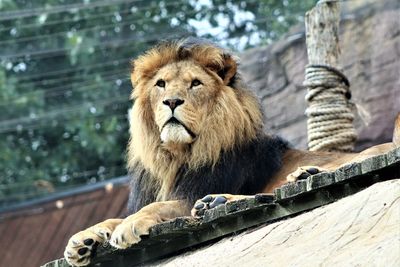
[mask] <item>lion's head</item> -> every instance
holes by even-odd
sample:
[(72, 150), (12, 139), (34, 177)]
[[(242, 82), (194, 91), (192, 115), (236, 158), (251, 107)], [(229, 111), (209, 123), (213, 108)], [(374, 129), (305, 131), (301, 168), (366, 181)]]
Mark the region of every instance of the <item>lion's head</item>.
[(241, 82), (237, 74), (237, 63), (234, 57), (222, 49), (209, 43), (186, 41), (164, 43), (150, 50), (133, 61), (133, 69), (131, 75), (131, 79), (134, 89), (131, 95), (135, 102), (130, 114), (131, 132), (131, 138), (128, 150), (128, 167), (133, 168), (139, 164), (151, 172), (158, 179), (161, 189), (159, 198), (163, 199), (169, 193), (178, 169), (185, 163), (190, 168), (197, 168), (206, 164), (212, 165), (217, 162), (222, 151), (226, 151), (256, 138), (262, 129), (262, 116), (258, 102), (252, 94), (241, 86)]

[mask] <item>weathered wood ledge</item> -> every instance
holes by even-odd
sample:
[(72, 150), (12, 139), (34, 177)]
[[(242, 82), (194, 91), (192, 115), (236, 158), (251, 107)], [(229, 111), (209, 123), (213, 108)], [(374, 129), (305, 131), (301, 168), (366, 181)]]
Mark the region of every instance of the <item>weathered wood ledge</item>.
[[(107, 244), (98, 248), (97, 255), (93, 258), (91, 266), (116, 266), (133, 266), (147, 262), (152, 262), (166, 256), (175, 254), (186, 249), (253, 227), (265, 224), (266, 225), (336, 201), (347, 196), (352, 195), (378, 182), (400, 178), (400, 147), (385, 154), (369, 158), (359, 163), (353, 163), (342, 167), (333, 172), (316, 174), (298, 182), (284, 185), (275, 190), (275, 198), (260, 194), (254, 199), (235, 201), (215, 208), (206, 212), (204, 217), (200, 219), (188, 217), (180, 218), (154, 226), (148, 236), (144, 237), (140, 243), (125, 250), (115, 250)], [(63, 258), (44, 265), (46, 267), (59, 267), (69, 266)]]

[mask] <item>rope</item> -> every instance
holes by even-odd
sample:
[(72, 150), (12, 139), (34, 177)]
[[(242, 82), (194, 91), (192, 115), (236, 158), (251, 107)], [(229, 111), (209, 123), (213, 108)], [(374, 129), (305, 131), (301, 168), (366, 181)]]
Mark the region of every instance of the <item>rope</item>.
[(333, 67), (325, 65), (308, 65), (306, 68), (306, 73), (304, 85), (309, 89), (305, 99), (308, 103), (308, 107), (306, 110), (308, 129), (308, 146), (310, 151), (335, 151), (348, 152), (353, 150), (355, 140), (357, 136), (353, 124), (354, 116), (351, 110), (354, 104), (350, 100), (351, 96), (349, 88), (349, 81), (343, 73)]

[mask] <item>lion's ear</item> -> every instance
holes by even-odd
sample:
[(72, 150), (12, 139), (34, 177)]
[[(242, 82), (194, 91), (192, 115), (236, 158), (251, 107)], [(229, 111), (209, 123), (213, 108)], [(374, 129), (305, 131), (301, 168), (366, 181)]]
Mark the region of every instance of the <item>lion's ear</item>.
[[(230, 85), (233, 81), (235, 77), (237, 70), (237, 63), (235, 59), (232, 55), (226, 54), (222, 54), (220, 60), (216, 62), (215, 61), (211, 63), (207, 64), (207, 67), (216, 73), (223, 81), (225, 85)], [(213, 59), (209, 61), (213, 61), (215, 59)]]
[(130, 76), (132, 85), (134, 85), (138, 82), (139, 76), (137, 72), (137, 69), (135, 67), (135, 61), (133, 60), (129, 63), (131, 63), (131, 67)]
[(136, 98), (138, 93), (135, 89), (138, 83), (139, 83), (140, 75), (139, 71), (135, 68), (135, 62), (133, 59), (131, 62), (131, 69), (130, 78), (132, 86), (132, 91), (130, 97), (130, 99), (134, 99)]
[(231, 55), (227, 54), (223, 54), (223, 62), (222, 69), (220, 69), (217, 73), (221, 78), (223, 81), (225, 85), (230, 85), (234, 79), (235, 76), (237, 72), (237, 63), (235, 59)]

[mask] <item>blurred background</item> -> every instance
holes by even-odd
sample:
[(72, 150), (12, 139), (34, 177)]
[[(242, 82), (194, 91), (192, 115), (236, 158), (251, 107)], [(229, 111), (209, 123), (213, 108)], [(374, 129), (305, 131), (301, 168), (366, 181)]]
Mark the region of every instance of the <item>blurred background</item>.
[[(305, 88), (303, 84), (307, 57), (303, 15), (316, 4), (316, 0), (225, 0), (177, 0), (173, 1), (131, 0), (34, 0), (0, 0), (0, 266), (37, 266), (61, 257), (67, 241), (72, 234), (107, 218), (124, 216), (129, 189), (125, 166), (125, 149), (128, 139), (127, 111), (133, 104), (129, 99), (131, 88), (129, 77), (131, 60), (151, 46), (162, 40), (195, 36), (207, 38), (231, 50), (241, 58), (240, 71), (244, 79), (258, 96), (264, 110), (266, 131), (281, 135), (286, 138), (296, 147), (305, 149), (307, 144)], [(400, 0), (343, 0), (339, 39), (341, 50), (340, 65), (351, 84), (352, 99), (360, 108), (356, 114), (355, 125), (358, 135), (356, 150), (391, 140), (394, 119), (400, 108)]]
[(305, 13), (316, 1), (267, 0), (261, 1), (182, 0), (172, 1), (122, 0), (107, 1), (99, 0), (40, 0), (36, 1), (20, 0), (0, 0), (0, 207), (38, 197), (53, 192), (72, 188), (84, 184), (93, 183), (126, 174), (124, 159), (128, 133), (127, 109), (133, 104), (129, 101), (131, 86), (129, 79), (130, 60), (149, 47), (164, 39), (198, 36), (208, 38), (224, 46), (240, 52), (249, 48), (270, 43), (288, 30), (290, 26), (301, 22)]

